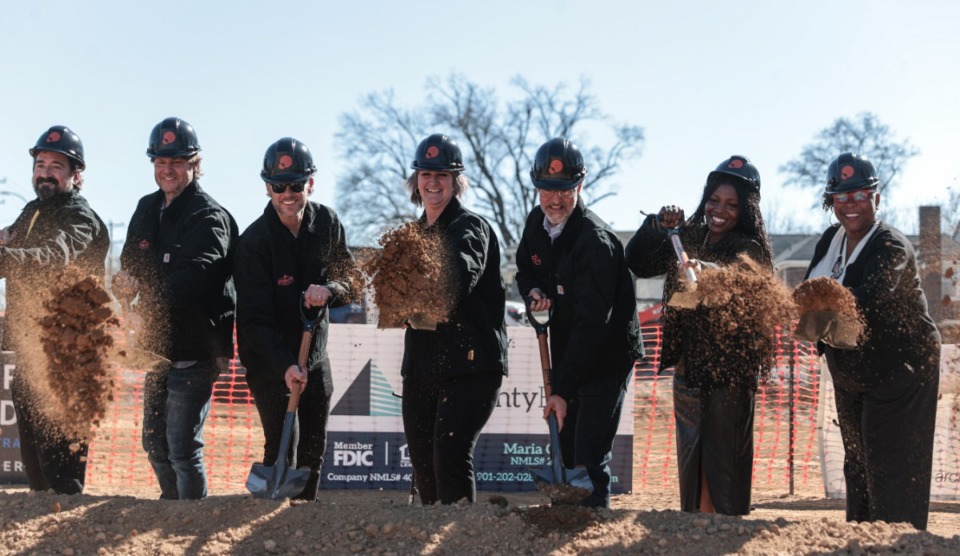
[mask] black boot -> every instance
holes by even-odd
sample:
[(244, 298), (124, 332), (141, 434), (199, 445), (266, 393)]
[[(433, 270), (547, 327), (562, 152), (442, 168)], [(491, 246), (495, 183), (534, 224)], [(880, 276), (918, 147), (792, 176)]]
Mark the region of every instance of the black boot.
[(318, 495), (320, 480), (320, 471), (311, 471), (307, 482), (302, 492), (293, 498), (295, 500), (303, 500), (316, 501)]

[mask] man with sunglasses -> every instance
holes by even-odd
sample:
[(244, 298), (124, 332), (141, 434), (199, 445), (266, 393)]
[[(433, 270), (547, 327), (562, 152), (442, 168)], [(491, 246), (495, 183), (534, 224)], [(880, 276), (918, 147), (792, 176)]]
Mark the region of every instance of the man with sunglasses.
[(303, 330), (302, 318), (313, 318), (317, 309), (342, 305), (350, 300), (350, 281), (355, 267), (347, 247), (344, 229), (333, 209), (308, 200), (313, 191), (315, 168), (309, 148), (296, 139), (287, 136), (270, 145), (265, 154), (261, 176), (266, 183), (266, 193), (270, 200), (261, 216), (244, 231), (238, 244), (235, 269), (238, 300), (238, 344), (241, 361), (246, 369), (246, 379), (259, 413), (265, 438), (263, 463), (271, 465), (277, 460), (289, 393), (297, 382), (303, 389), (294, 426), (294, 440), (287, 458), (290, 468), (310, 468), (309, 480), (297, 499), (316, 500), (326, 441), (326, 429), (333, 386), (331, 365), (326, 351), (329, 317), (325, 313), (314, 330), (305, 368), (299, 368), (298, 357)]
[(521, 295), (530, 300), (530, 307), (534, 312), (550, 310), (550, 344), (552, 356), (551, 396), (545, 401), (544, 418), (555, 412), (560, 426), (561, 449), (565, 467), (585, 466), (594, 489), (580, 504), (589, 507), (609, 507), (612, 449), (629, 378), (635, 361), (643, 356), (635, 298), (634, 281), (626, 265), (622, 244), (614, 232), (595, 214), (586, 207), (580, 195), (586, 173), (582, 155), (574, 144), (559, 136), (547, 142), (537, 150), (531, 176), (541, 202), (528, 216), (516, 256), (518, 270), (516, 278)]
[(852, 291), (866, 326), (865, 334), (851, 350), (831, 345), (828, 333), (833, 324), (823, 319), (817, 348), (825, 356), (834, 385), (838, 418), (845, 452), (844, 467), (847, 494), (846, 515), (848, 521), (909, 522), (919, 530), (927, 526), (939, 381), (940, 335), (927, 310), (927, 302), (921, 286), (916, 253), (903, 233), (878, 218), (879, 180), (871, 161), (852, 153), (842, 153), (830, 164), (823, 199), (824, 210), (832, 210), (839, 223), (827, 229), (817, 244), (806, 278), (830, 277)]
[(213, 384), (233, 354), (232, 336), (234, 320), (235, 296), (231, 271), (231, 257), (239, 232), (234, 218), (200, 187), (200, 148), (195, 131), (187, 122), (171, 116), (154, 126), (146, 153), (151, 160), (158, 191), (141, 198), (131, 219), (120, 259), (122, 270), (113, 279), (113, 291), (124, 306), (126, 323), (140, 323), (136, 346), (170, 360), (147, 373), (144, 386), (143, 445), (160, 485), (162, 499), (201, 499), (207, 495), (206, 473), (203, 458), (203, 427), (210, 408)]

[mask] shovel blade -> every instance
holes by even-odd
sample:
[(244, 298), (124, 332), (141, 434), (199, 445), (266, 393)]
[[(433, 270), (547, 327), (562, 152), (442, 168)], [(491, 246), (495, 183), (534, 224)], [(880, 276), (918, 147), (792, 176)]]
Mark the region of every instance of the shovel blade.
[(553, 504), (577, 504), (592, 492), (593, 486), (585, 468), (578, 468), (570, 469), (563, 466), (560, 446), (558, 424), (555, 414), (550, 414), (548, 420), (551, 442), (551, 466), (532, 470), (537, 485), (540, 490), (549, 496)]
[(280, 474), (277, 466), (269, 466), (261, 464), (253, 464), (245, 486), (253, 496), (258, 498), (278, 500), (297, 496), (302, 492), (308, 481), (310, 473), (309, 468), (299, 469), (287, 469)]

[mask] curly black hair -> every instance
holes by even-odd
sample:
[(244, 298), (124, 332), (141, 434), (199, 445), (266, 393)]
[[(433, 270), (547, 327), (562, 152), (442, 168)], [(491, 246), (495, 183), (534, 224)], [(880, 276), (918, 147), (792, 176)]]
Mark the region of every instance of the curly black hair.
[(720, 178), (708, 179), (704, 187), (702, 198), (695, 212), (687, 221), (687, 226), (706, 226), (705, 211), (706, 203), (719, 186), (725, 184), (731, 185), (736, 190), (740, 203), (740, 212), (736, 230), (759, 243), (770, 261), (773, 261), (773, 251), (771, 242), (767, 232), (760, 208), (760, 193), (752, 184), (732, 176), (725, 176)]

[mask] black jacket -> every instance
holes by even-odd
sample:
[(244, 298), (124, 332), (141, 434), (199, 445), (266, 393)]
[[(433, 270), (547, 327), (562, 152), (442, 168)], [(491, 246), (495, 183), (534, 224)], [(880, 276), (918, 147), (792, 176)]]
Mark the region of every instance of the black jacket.
[[(334, 294), (327, 307), (342, 305), (346, 300), (349, 288), (345, 281), (355, 265), (347, 247), (344, 229), (333, 209), (309, 201), (305, 208), (300, 230), (296, 237), (282, 224), (273, 206), (269, 202), (263, 214), (245, 230), (238, 244), (234, 271), (238, 301), (237, 324), (239, 356), (248, 374), (283, 382), (286, 369), (297, 362), (303, 329), (301, 310), (309, 317), (312, 311), (302, 307), (300, 295), (311, 284), (325, 286)], [(322, 373), (326, 393), (332, 393), (333, 386), (330, 362), (326, 351), (329, 317), (327, 314), (316, 326), (308, 357), (309, 373)]]
[(140, 346), (175, 361), (208, 360), (214, 357), (232, 357), (235, 296), (231, 270), (232, 255), (239, 232), (233, 217), (196, 184), (192, 182), (163, 210), (164, 194), (158, 191), (141, 198), (128, 226), (128, 233), (120, 258), (122, 268), (140, 282), (138, 312), (145, 322)]
[(531, 289), (538, 288), (552, 300), (553, 306), (549, 332), (553, 371), (552, 391), (566, 400), (572, 399), (583, 384), (599, 377), (629, 374), (636, 360), (643, 357), (644, 351), (640, 340), (634, 281), (625, 264), (623, 247), (615, 233), (579, 200), (558, 238), (553, 243), (543, 226), (544, 214), (540, 207), (534, 208), (528, 216), (516, 256), (518, 270), (516, 278), (521, 296), (526, 297)]
[[(35, 199), (27, 203), (20, 215), (8, 229), (16, 237), (7, 245), (0, 248), (0, 278), (6, 278), (7, 303), (5, 320), (8, 330), (14, 333), (18, 323), (26, 323), (31, 317), (26, 314), (29, 301), (35, 298), (39, 288), (48, 288), (52, 282), (51, 277), (71, 264), (77, 265), (85, 274), (104, 279), (104, 265), (110, 242), (107, 227), (76, 189), (68, 193), (57, 194), (46, 200)], [(4, 334), (4, 349), (16, 348), (11, 342), (12, 334)]]
[[(405, 347), (401, 370), (403, 376), (441, 379), (479, 373), (507, 374), (507, 343), (505, 319), (505, 286), (500, 270), (500, 249), (496, 233), (482, 217), (462, 207), (458, 199), (453, 198), (430, 229), (438, 230), (454, 256), (456, 303), (448, 321), (437, 325), (436, 331), (407, 329), (405, 336)], [(426, 228), (425, 214), (418, 222)]]
[[(663, 337), (660, 365), (660, 370), (677, 365), (682, 359), (683, 365), (676, 370), (683, 374), (690, 386), (709, 388), (718, 385), (726, 385), (725, 379), (735, 376), (748, 378), (750, 388), (755, 388), (762, 364), (760, 354), (751, 348), (726, 346), (723, 358), (718, 357), (716, 346), (718, 332), (715, 327), (720, 326), (707, 307), (699, 306), (695, 309), (678, 309), (666, 303), (681, 286), (676, 255), (665, 231), (656, 225), (655, 214), (647, 217), (625, 249), (628, 265), (633, 273), (642, 278), (666, 275), (664, 284)], [(734, 262), (741, 253), (765, 265), (772, 264), (760, 243), (736, 231), (729, 232), (713, 245), (706, 244), (708, 231), (705, 225), (684, 228), (679, 235), (689, 257), (724, 267)], [(720, 365), (744, 371), (733, 373), (721, 371)], [(744, 337), (744, 345), (750, 345), (750, 339)]]
[[(865, 320), (867, 339), (859, 348), (851, 350), (837, 349), (821, 343), (819, 347), (825, 353), (829, 367), (838, 385), (845, 383), (874, 383), (889, 378), (892, 374), (910, 372), (924, 375), (939, 372), (940, 337), (935, 325), (927, 311), (927, 301), (921, 288), (915, 251), (909, 240), (898, 230), (881, 222), (855, 260), (846, 267), (843, 285), (852, 290), (859, 309)], [(817, 244), (806, 277), (824, 257), (840, 225), (836, 224), (826, 230)]]

